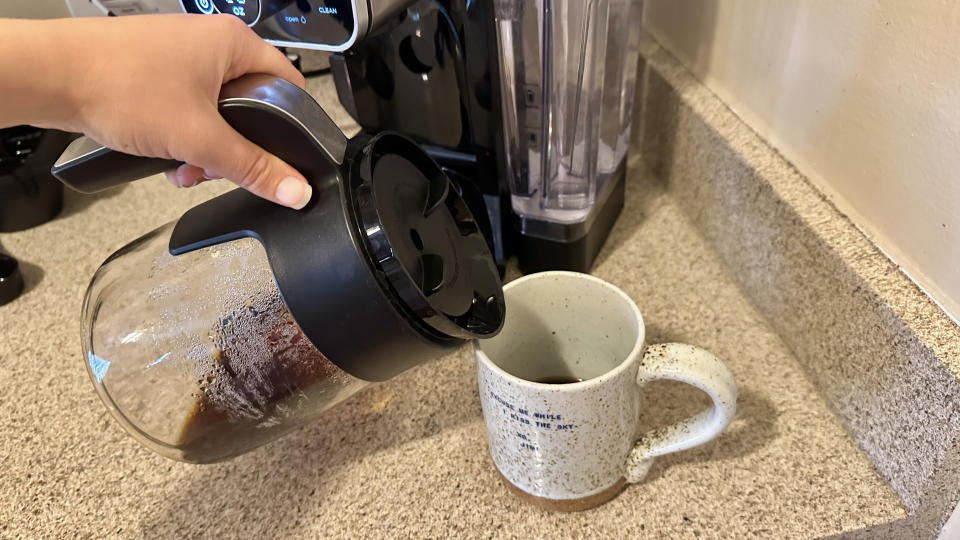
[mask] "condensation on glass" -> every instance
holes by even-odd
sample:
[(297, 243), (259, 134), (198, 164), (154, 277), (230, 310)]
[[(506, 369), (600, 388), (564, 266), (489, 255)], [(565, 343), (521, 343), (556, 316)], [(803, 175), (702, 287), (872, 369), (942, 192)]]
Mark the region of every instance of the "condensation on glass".
[(256, 239), (244, 238), (172, 257), (168, 251), (172, 222), (123, 248), (106, 261), (94, 277), (84, 302), (83, 337), (88, 370), (102, 399), (124, 427), (151, 448), (168, 457), (193, 462), (218, 461), (250, 450), (310, 421), (369, 383), (343, 372), (314, 347), (288, 313), (270, 269), (264, 249)]

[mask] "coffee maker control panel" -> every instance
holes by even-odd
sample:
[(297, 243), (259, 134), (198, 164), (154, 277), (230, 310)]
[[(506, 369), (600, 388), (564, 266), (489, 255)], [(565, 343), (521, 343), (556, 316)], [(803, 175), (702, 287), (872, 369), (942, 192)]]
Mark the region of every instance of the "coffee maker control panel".
[(234, 15), (242, 20), (270, 43), (281, 46), (297, 47), (330, 51), (344, 51), (369, 30), (371, 21), (368, 4), (363, 0), (179, 0), (184, 12), (204, 15), (221, 13)]
[(267, 41), (275, 45), (338, 52), (342, 52), (372, 32), (374, 28), (395, 17), (414, 0), (66, 0), (71, 12), (77, 15), (98, 14), (112, 16), (165, 13), (189, 13), (201, 15), (229, 14), (239, 18)]

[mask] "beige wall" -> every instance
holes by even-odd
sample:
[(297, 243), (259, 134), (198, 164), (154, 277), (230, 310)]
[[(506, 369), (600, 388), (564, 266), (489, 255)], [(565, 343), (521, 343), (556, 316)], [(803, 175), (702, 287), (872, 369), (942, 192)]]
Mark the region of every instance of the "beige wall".
[(960, 315), (960, 3), (949, 0), (874, 0), (829, 1), (825, 0), (645, 0), (644, 26), (749, 124), (808, 176), (915, 280), (956, 318)]

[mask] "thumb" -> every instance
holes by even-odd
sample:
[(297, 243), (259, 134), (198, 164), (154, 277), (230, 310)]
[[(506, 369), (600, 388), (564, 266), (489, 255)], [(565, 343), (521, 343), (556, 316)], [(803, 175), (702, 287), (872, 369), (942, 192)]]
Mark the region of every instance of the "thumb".
[(199, 133), (204, 133), (204, 143), (191, 147), (186, 156), (186, 162), (201, 169), (205, 178), (224, 178), (260, 197), (297, 210), (301, 209), (309, 202), (312, 195), (312, 188), (302, 175), (291, 166), (251, 142), (237, 132), (218, 115), (214, 115), (207, 126), (201, 126)]

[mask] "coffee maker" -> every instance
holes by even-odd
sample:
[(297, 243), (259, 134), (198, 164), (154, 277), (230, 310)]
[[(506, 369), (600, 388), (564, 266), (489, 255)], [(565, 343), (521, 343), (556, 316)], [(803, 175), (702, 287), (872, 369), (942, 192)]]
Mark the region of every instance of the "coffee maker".
[(628, 146), (638, 47), (640, 3), (632, 0), (417, 0), (371, 35), (330, 59), (340, 101), (365, 130), (397, 130), (415, 139), (463, 185), (464, 196), (474, 207), (474, 215), (486, 215), (485, 231), (499, 263), (515, 254), (524, 272), (558, 269), (588, 271), (623, 206), (626, 151)]
[(340, 102), (366, 132), (397, 131), (418, 142), (459, 186), (501, 267), (514, 254), (525, 272), (553, 269), (588, 271), (623, 206), (626, 153), (628, 146), (638, 50), (641, 0), (142, 0), (136, 3), (107, 0), (67, 0), (76, 14), (92, 4), (108, 15), (173, 12), (204, 14), (233, 13), (269, 42), (279, 46), (328, 51)]

